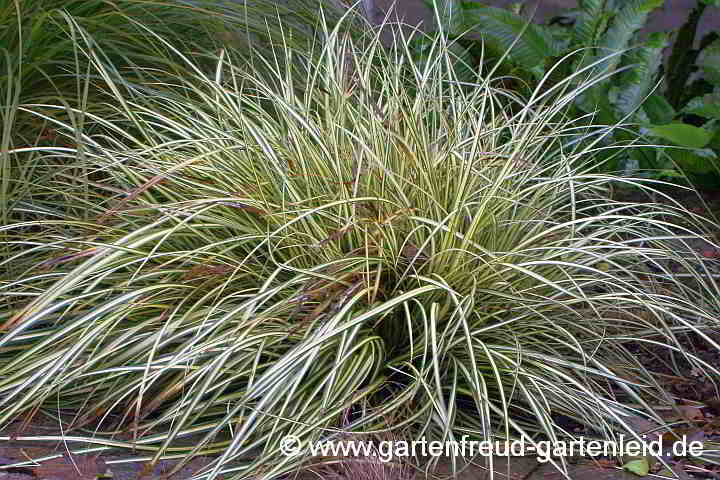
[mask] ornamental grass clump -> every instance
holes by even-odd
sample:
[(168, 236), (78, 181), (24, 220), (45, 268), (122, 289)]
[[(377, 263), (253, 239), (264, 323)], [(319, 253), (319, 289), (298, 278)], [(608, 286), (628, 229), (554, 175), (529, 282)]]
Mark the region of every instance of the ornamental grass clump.
[[(558, 416), (570, 417), (603, 438), (630, 429), (626, 419), (638, 415), (654, 416), (652, 407), (673, 402), (649, 367), (638, 362), (632, 348), (648, 346), (687, 364), (713, 381), (719, 371), (682, 348), (688, 334), (716, 349), (720, 292), (711, 271), (685, 243), (708, 230), (702, 219), (679, 206), (611, 201), (607, 191), (616, 181), (650, 189), (630, 179), (591, 174), (594, 143), (611, 128), (579, 126), (563, 116), (564, 108), (598, 77), (589, 69), (528, 99), (503, 89), (490, 72), (478, 71), (473, 83), (455, 79), (458, 60), (441, 38), (422, 62), (413, 61), (405, 35), (397, 30), (394, 49), (384, 50), (377, 35), (354, 41), (334, 30), (323, 32), (311, 53), (279, 49), (247, 62), (246, 52), (220, 51), (210, 72), (174, 51), (193, 75), (178, 75), (159, 91), (125, 81), (97, 51), (88, 51), (97, 76), (109, 86), (105, 117), (88, 113), (83, 128), (73, 130), (83, 153), (53, 152), (82, 165), (90, 188), (63, 190), (84, 216), (55, 216), (1, 227), (12, 254), (0, 259), (5, 276), (0, 286), (6, 308), (0, 319), (0, 424), (40, 411), (71, 419), (62, 425), (71, 449), (77, 440), (94, 442), (94, 451), (123, 447), (134, 450), (139, 459), (219, 453), (203, 478), (273, 478), (307, 464), (307, 456), (283, 457), (280, 439), (295, 434), (301, 445), (360, 433), (435, 440), (567, 437)], [(566, 87), (587, 76), (581, 87)], [(193, 433), (193, 445), (181, 441)]]

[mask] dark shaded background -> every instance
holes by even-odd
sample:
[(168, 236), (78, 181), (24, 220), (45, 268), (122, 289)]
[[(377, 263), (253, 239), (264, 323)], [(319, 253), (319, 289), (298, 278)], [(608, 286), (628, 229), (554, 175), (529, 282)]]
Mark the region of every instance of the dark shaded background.
[[(653, 12), (645, 28), (646, 32), (666, 31), (680, 27), (686, 20), (691, 10), (698, 0), (666, 0), (664, 7)], [(430, 9), (426, 7), (423, 0), (397, 0), (396, 4), (395, 13), (407, 23), (414, 25), (421, 23), (425, 26), (432, 25), (433, 21)], [(565, 8), (576, 6), (576, 0), (530, 0), (526, 2), (529, 7), (537, 6), (536, 16), (539, 21), (560, 13)], [(714, 29), (720, 29), (720, 8), (707, 7), (698, 29), (698, 37), (696, 41), (707, 32)], [(383, 18), (385, 14), (391, 10), (394, 0), (365, 0), (369, 3), (374, 3), (375, 10), (373, 19), (376, 23)], [(513, 3), (518, 3), (517, 0), (485, 0), (484, 3), (500, 6), (504, 6)], [(525, 8), (531, 12), (532, 8)]]

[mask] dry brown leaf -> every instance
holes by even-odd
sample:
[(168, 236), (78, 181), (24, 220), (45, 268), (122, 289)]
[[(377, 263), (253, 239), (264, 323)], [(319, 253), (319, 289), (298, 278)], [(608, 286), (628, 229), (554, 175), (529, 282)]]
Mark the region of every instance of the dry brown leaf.
[(99, 476), (105, 474), (106, 466), (104, 460), (97, 458), (68, 455), (46, 461), (37, 466), (31, 467), (34, 475), (40, 479), (73, 480), (94, 480)]
[(311, 247), (321, 247), (339, 238), (349, 231), (354, 225), (350, 224), (335, 231), (329, 236), (318, 243)]
[(138, 197), (139, 195), (148, 190), (153, 186), (161, 183), (166, 180), (165, 175), (157, 175), (143, 185), (127, 192), (125, 198), (121, 199), (116, 206), (108, 210), (97, 218), (97, 223), (102, 224), (107, 218), (116, 214), (124, 207), (124, 205)]
[(700, 407), (689, 405), (682, 405), (677, 407), (681, 415), (688, 421), (693, 423), (700, 422), (704, 421), (705, 417), (703, 412)]
[(428, 257), (422, 253), (418, 247), (408, 242), (402, 249), (402, 254), (408, 262), (412, 262), (418, 266), (421, 266), (428, 261)]
[(677, 428), (663, 434), (661, 438), (663, 444), (667, 444), (670, 445), (677, 441), (683, 440), (688, 443), (694, 441), (699, 441), (703, 439), (705, 435), (704, 431), (699, 428)]
[(43, 262), (39, 266), (39, 268), (44, 269), (50, 269), (56, 265), (72, 261), (76, 259), (96, 254), (100, 250), (97, 248), (92, 248), (90, 249), (49, 259)]
[(711, 400), (706, 400), (705, 403), (709, 408), (713, 410), (716, 415), (720, 415), (720, 399), (709, 399)]
[(234, 268), (228, 265), (219, 265), (199, 264), (194, 266), (188, 271), (187, 271), (183, 277), (184, 280), (191, 280), (199, 277), (218, 276), (223, 276), (228, 274), (234, 270)]

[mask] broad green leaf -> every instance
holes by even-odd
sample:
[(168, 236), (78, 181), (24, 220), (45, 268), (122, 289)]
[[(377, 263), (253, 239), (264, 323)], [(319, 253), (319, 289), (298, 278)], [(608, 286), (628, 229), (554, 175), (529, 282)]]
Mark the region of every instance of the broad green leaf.
[(623, 465), (623, 469), (624, 469), (639, 476), (647, 476), (650, 470), (650, 466), (646, 457), (634, 459), (628, 462)]
[[(611, 125), (616, 123), (619, 119), (616, 114), (616, 110), (610, 101), (611, 91), (611, 86), (607, 80), (595, 86), (576, 99), (576, 106), (586, 113), (594, 112), (596, 115), (594, 123), (604, 125)], [(616, 136), (622, 131), (615, 131)]]
[(549, 25), (546, 27), (548, 32), (552, 37), (554, 42), (558, 47), (561, 52), (565, 52), (573, 48), (573, 44), (575, 37), (575, 33), (570, 29), (564, 26), (556, 25)]
[(464, 15), (464, 30), (471, 30), (478, 33), (487, 46), (499, 55), (504, 53), (512, 47), (508, 56), (510, 61), (523, 68), (532, 71), (534, 67), (543, 66), (546, 58), (554, 56), (560, 53), (559, 45), (554, 41), (553, 37), (547, 28), (540, 25), (528, 24), (528, 20), (512, 12), (499, 8), (480, 5), (466, 8)]
[(652, 135), (668, 140), (677, 145), (689, 148), (702, 148), (706, 146), (712, 137), (711, 133), (699, 127), (683, 123), (673, 123), (665, 125), (658, 125), (650, 126), (649, 130)]
[(708, 147), (720, 151), (720, 128), (716, 127), (714, 131), (714, 135), (712, 139), (709, 143)]
[(473, 69), (473, 59), (471, 53), (459, 43), (453, 42), (448, 45), (448, 49), (455, 75), (459, 81), (471, 82), (476, 80), (476, 75)]
[(629, 51), (624, 63), (634, 67), (622, 73), (619, 78), (619, 86), (618, 96), (615, 105), (624, 116), (638, 108), (655, 86), (662, 63), (662, 51), (667, 45), (669, 41), (669, 34), (659, 32), (651, 35), (645, 45)]
[(706, 5), (716, 7), (720, 7), (720, 0), (701, 0), (702, 3)]
[(443, 33), (451, 35), (459, 35), (464, 33), (464, 11), (461, 0), (425, 0), (425, 4), (433, 10), (436, 14), (436, 19), (440, 26)]
[(655, 147), (636, 147), (629, 149), (628, 156), (637, 162), (637, 167), (641, 170), (653, 170), (664, 167), (669, 168), (674, 168), (674, 164), (668, 160), (664, 163), (661, 157), (660, 159), (658, 153), (662, 150)]
[(720, 119), (720, 92), (708, 94), (701, 97), (695, 97), (683, 108), (682, 112), (699, 116), (710, 119), (712, 118), (716, 119)]
[(607, 0), (580, 0), (579, 7), (580, 12), (578, 16), (573, 30), (576, 35), (577, 46), (588, 46), (595, 45), (604, 31), (612, 15), (612, 9), (608, 9)]
[(670, 148), (665, 151), (681, 169), (687, 173), (691, 174), (702, 175), (708, 174), (713, 172), (717, 172), (717, 156), (713, 150), (709, 149), (703, 149), (689, 150), (674, 148)]
[(664, 170), (660, 170), (657, 174), (657, 177), (663, 179), (661, 178), (674, 179), (685, 178), (684, 174), (674, 169), (662, 169)]
[[(665, 0), (629, 0), (617, 13), (613, 18), (599, 45), (598, 56), (600, 58), (627, 48), (631, 46), (631, 41), (636, 32), (638, 31), (645, 25), (647, 18), (651, 12), (663, 4)], [(602, 63), (603, 67), (609, 70), (614, 70), (620, 62), (621, 57), (615, 56)]]
[(676, 115), (676, 113), (674, 109), (663, 95), (654, 92), (645, 102), (642, 107), (649, 119), (654, 124), (667, 124), (672, 122)]
[(706, 65), (702, 67), (704, 75), (705, 80), (711, 83), (716, 87), (720, 87), (720, 68), (713, 66)]
[(703, 72), (703, 77), (709, 82), (718, 87), (720, 87), (720, 40), (719, 38), (703, 49), (698, 57), (696, 62)]

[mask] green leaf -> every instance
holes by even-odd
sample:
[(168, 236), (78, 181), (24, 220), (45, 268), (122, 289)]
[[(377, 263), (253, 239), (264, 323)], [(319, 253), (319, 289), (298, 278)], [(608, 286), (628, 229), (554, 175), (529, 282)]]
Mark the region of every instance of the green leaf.
[(683, 108), (682, 113), (691, 114), (710, 119), (720, 119), (720, 92), (709, 94), (707, 94), (701, 97), (695, 97)]
[(709, 82), (718, 87), (720, 87), (720, 38), (704, 48), (698, 57), (696, 62), (703, 72), (703, 77)]
[(473, 63), (473, 58), (469, 50), (465, 48), (458, 43), (454, 42), (448, 44), (448, 50), (455, 75), (459, 81), (472, 82), (477, 80), (476, 74), (472, 67)]
[[(645, 25), (647, 18), (651, 12), (663, 4), (665, 0), (629, 0), (625, 5), (613, 18), (607, 30), (603, 36), (598, 53), (598, 58), (600, 58), (624, 49), (628, 48), (634, 35), (638, 31)], [(618, 65), (621, 59), (618, 55), (603, 62), (603, 67), (612, 70)]]
[(677, 165), (685, 172), (689, 174), (702, 175), (706, 175), (710, 173), (718, 171), (717, 156), (713, 150), (709, 149), (686, 150), (674, 148), (665, 150)]
[(662, 51), (669, 42), (669, 34), (659, 32), (651, 35), (646, 44), (628, 52), (625, 63), (634, 67), (624, 72), (619, 76), (619, 89), (615, 106), (624, 116), (638, 108), (655, 86), (662, 63)]
[(632, 460), (628, 462), (623, 465), (623, 469), (624, 469), (639, 476), (647, 476), (650, 470), (650, 466), (647, 458), (643, 457)]
[(720, 68), (712, 66), (707, 65), (702, 67), (704, 74), (704, 78), (715, 86), (720, 88)]
[(499, 8), (480, 5), (466, 8), (464, 15), (464, 30), (472, 30), (480, 35), (486, 46), (499, 55), (511, 49), (508, 56), (509, 61), (529, 71), (533, 71), (535, 67), (543, 67), (546, 59), (559, 54), (560, 50), (559, 46), (548, 29), (540, 25), (528, 24), (528, 20), (512, 12)]
[(606, 8), (606, 0), (580, 0), (579, 7), (580, 12), (578, 16), (573, 30), (576, 35), (577, 42), (577, 46), (594, 46), (604, 32), (612, 15)]
[(666, 124), (672, 122), (676, 115), (675, 110), (663, 95), (654, 92), (645, 102), (642, 107), (650, 120), (654, 124)]
[(701, 0), (702, 3), (709, 6), (720, 7), (720, 0)]
[(664, 167), (669, 168), (675, 168), (675, 164), (668, 160), (664, 163), (658, 154), (661, 150), (655, 147), (634, 147), (629, 149), (628, 156), (637, 162), (637, 167), (641, 170), (653, 170)]
[(448, 41), (446, 51), (442, 52), (438, 46), (436, 40), (429, 36), (417, 36), (412, 39), (410, 43), (410, 49), (415, 65), (421, 70), (428, 68), (433, 68), (428, 66), (432, 62), (438, 61), (439, 57), (447, 53), (454, 71), (454, 73), (458, 80), (468, 82), (473, 82), (476, 78), (475, 73), (472, 67), (473, 61), (471, 53), (465, 48), (458, 43), (453, 41)]
[(717, 130), (716, 128), (714, 135), (712, 139), (709, 143), (708, 147), (714, 149), (718, 151), (720, 151), (720, 128), (718, 128)]
[(674, 179), (678, 179), (685, 178), (684, 174), (674, 169), (662, 169), (664, 170), (660, 170), (657, 174), (657, 178)]
[(460, 0), (425, 0), (425, 4), (433, 10), (436, 14), (436, 18), (442, 32), (451, 35), (461, 35), (464, 31), (464, 9)]
[[(616, 110), (609, 99), (610, 95), (611, 85), (606, 81), (596, 85), (580, 96), (576, 100), (576, 106), (583, 111), (588, 113), (593, 112), (597, 114), (595, 122), (603, 125), (611, 125), (617, 122), (619, 119), (616, 114)], [(622, 130), (616, 130), (615, 135), (620, 134)]]
[(677, 145), (690, 148), (702, 148), (706, 146), (712, 137), (712, 134), (701, 128), (691, 125), (683, 123), (672, 123), (665, 125), (658, 125), (650, 126), (649, 130), (652, 135), (668, 140)]

